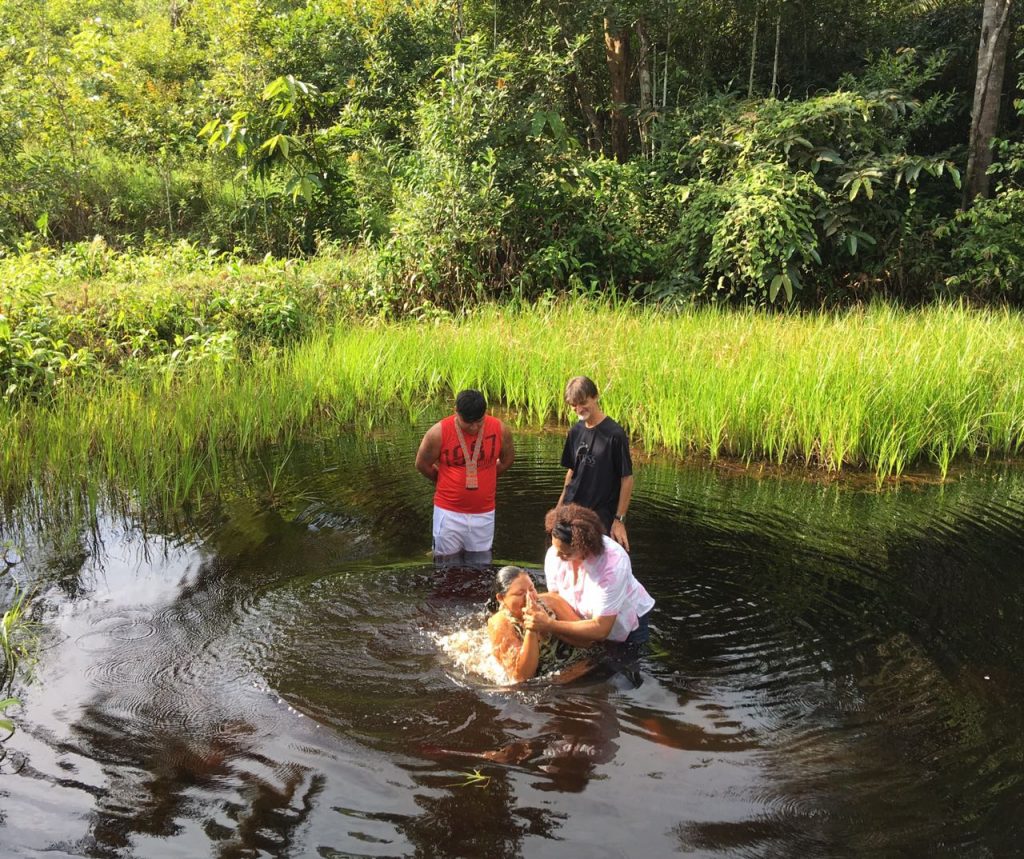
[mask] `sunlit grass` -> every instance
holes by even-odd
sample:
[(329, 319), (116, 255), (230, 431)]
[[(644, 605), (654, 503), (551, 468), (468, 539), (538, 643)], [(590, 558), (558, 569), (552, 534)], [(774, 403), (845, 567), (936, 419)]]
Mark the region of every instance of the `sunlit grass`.
[(636, 446), (675, 453), (801, 464), (831, 471), (852, 467), (871, 470), (880, 480), (924, 464), (945, 475), (956, 457), (1019, 453), (1024, 441), (1024, 318), (1013, 312), (944, 307), (906, 312), (883, 306), (839, 315), (785, 316), (707, 309), (673, 315), (628, 307), (606, 307), (577, 302), (548, 304), (520, 310), (486, 307), (461, 320), (396, 324), (342, 322), (285, 352), (270, 352), (247, 363), (200, 365), (144, 378), (111, 378), (63, 391), (49, 407), (23, 405), (0, 414), (0, 485), (9, 490), (30, 486), (42, 495), (110, 485), (139, 504), (176, 504), (215, 488), (225, 459), (251, 455), (268, 442), (286, 443), (303, 432), (362, 432), (387, 419), (415, 420), (425, 409), (464, 387), (480, 387), (492, 402), (507, 405), (522, 426), (567, 417), (561, 394), (568, 377), (583, 372), (598, 382), (606, 411), (629, 428)]
[(27, 613), (28, 606), (27, 593), (23, 590), (16, 587), (9, 605), (0, 617), (0, 684), (0, 689), (8, 692), (20, 665), (23, 670), (29, 670), (26, 662), (30, 660), (34, 648), (35, 626), (29, 619)]
[[(0, 616), (0, 699), (0, 732), (8, 736), (0, 736), (0, 763), (5, 759), (3, 743), (15, 729), (15, 722), (7, 715), (7, 711), (21, 703), (19, 698), (10, 695), (17, 674), (27, 678), (31, 677), (33, 663), (38, 645), (36, 624), (28, 616), (29, 601), (26, 591), (15, 585), (9, 596), (10, 603)], [(6, 563), (6, 551), (0, 558)]]

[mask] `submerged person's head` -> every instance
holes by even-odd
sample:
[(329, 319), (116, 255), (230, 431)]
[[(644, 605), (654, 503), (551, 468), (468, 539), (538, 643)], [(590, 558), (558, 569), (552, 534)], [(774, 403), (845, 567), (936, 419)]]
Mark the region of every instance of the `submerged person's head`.
[(604, 530), (601, 520), (593, 510), (577, 504), (569, 503), (548, 511), (545, 518), (545, 528), (560, 559), (564, 561), (579, 560), (600, 555), (604, 552), (603, 538)]
[(495, 578), (495, 594), (498, 604), (516, 619), (521, 619), (528, 596), (536, 600), (537, 594), (532, 578), (525, 569), (515, 566), (505, 566), (497, 571)]

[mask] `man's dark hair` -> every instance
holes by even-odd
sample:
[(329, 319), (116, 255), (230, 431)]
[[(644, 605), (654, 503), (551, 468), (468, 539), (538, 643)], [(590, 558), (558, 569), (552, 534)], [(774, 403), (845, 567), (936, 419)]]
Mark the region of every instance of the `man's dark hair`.
[(476, 390), (468, 389), (460, 392), (456, 398), (456, 411), (461, 418), (468, 423), (472, 423), (482, 419), (486, 411), (486, 402), (482, 393)]
[(569, 380), (566, 386), (565, 393), (565, 402), (571, 406), (578, 405), (590, 398), (598, 396), (598, 390), (596, 384), (589, 378), (585, 376), (576, 376)]

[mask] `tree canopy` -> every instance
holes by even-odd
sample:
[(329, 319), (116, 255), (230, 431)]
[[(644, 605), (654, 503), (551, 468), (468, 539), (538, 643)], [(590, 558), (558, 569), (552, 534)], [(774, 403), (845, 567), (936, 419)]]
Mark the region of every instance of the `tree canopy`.
[[(1024, 292), (1015, 234), (1020, 228), (1018, 120), (1010, 90), (1017, 82), (1012, 57), (995, 101), (1004, 105), (1002, 125), (983, 129), (979, 151), (970, 123), (983, 11), (974, 3), (825, 0), (626, 0), (622, 2), (390, 0), (6, 0), (0, 7), (0, 242), (8, 251), (103, 237), (115, 245), (180, 239), (254, 256), (311, 254), (328, 241), (371, 254), (367, 289), (400, 310), (428, 302), (453, 306), (487, 296), (531, 296), (564, 289), (615, 290), (650, 299), (821, 304), (884, 294), (913, 302), (940, 294), (1018, 300)], [(976, 151), (991, 155), (981, 201), (964, 213), (960, 177)]]

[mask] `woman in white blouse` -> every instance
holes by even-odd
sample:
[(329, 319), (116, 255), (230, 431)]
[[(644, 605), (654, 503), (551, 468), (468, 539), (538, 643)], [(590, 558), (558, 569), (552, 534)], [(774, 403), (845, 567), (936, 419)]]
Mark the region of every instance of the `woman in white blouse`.
[(601, 521), (593, 510), (574, 504), (566, 504), (549, 511), (545, 518), (545, 527), (551, 538), (544, 565), (547, 590), (563, 598), (580, 616), (580, 621), (552, 619), (545, 611), (533, 610), (529, 625), (540, 633), (550, 633), (574, 645), (585, 646), (597, 641), (605, 641), (640, 645), (649, 639), (648, 616), (655, 602), (633, 575), (629, 556), (623, 547), (605, 535)]

